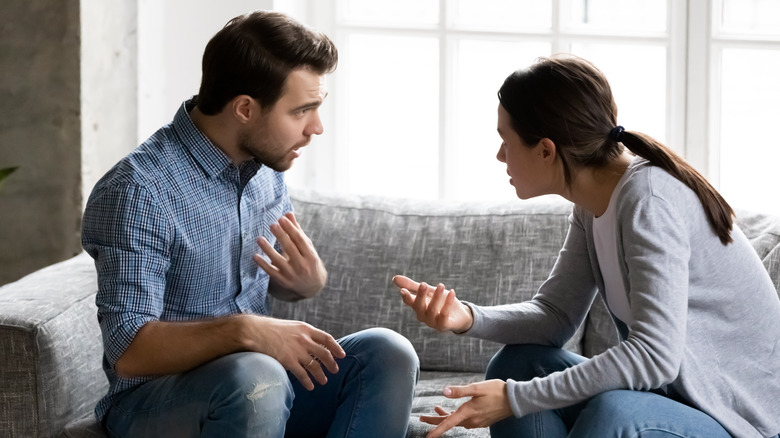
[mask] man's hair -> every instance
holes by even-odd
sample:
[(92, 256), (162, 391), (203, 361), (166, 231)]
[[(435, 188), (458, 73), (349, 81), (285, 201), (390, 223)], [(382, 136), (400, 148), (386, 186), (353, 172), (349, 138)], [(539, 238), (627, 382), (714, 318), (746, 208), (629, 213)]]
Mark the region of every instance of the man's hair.
[(286, 79), (291, 71), (298, 68), (307, 68), (318, 74), (325, 74), (334, 71), (338, 62), (338, 52), (332, 41), (324, 34), (313, 30), (282, 13), (266, 11), (256, 11), (232, 19), (210, 40), (205, 49), (202, 62), (202, 79), (197, 104), (200, 111), (207, 115), (214, 115), (220, 112), (229, 101), (238, 95), (248, 95), (258, 100), (264, 109), (271, 108), (281, 96)]

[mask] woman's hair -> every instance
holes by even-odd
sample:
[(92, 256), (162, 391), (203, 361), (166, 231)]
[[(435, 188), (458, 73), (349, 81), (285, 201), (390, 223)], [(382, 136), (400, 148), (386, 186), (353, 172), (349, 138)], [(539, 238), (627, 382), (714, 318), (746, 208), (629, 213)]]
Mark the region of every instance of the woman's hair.
[(669, 173), (693, 190), (698, 197), (716, 234), (724, 245), (732, 241), (731, 234), (734, 212), (725, 200), (699, 172), (670, 149), (647, 135), (617, 127), (617, 108), (609, 85), (603, 73), (586, 60), (570, 55), (540, 59), (529, 68), (516, 71), (505, 80), (498, 93), (500, 103), (510, 116), (513, 128), (524, 142), (531, 147), (544, 138), (552, 140), (562, 161), (566, 185), (571, 185), (571, 167), (602, 167), (623, 153), (623, 146)]
[(202, 63), (202, 77), (197, 106), (206, 115), (216, 115), (233, 98), (240, 95), (248, 95), (258, 100), (264, 109), (272, 107), (281, 96), (284, 84), (290, 71), (304, 66), (319, 74), (331, 73), (337, 67), (338, 53), (336, 47), (326, 35), (308, 28), (285, 14), (267, 11), (257, 11), (231, 19), (210, 41), (205, 48)]

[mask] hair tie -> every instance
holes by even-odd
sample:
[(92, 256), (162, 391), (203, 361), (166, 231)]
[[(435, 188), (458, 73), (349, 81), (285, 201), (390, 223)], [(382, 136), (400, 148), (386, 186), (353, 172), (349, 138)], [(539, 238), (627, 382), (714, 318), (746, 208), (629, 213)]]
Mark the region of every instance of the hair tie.
[(617, 142), (620, 142), (622, 138), (623, 132), (625, 131), (623, 126), (618, 125), (609, 132), (609, 138)]

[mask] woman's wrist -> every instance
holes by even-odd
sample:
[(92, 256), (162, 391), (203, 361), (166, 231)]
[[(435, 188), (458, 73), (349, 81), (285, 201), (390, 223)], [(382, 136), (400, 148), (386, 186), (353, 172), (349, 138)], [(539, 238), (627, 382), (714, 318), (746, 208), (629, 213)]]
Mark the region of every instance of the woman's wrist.
[(460, 304), (462, 307), (466, 316), (466, 324), (462, 327), (457, 330), (453, 330), (453, 333), (458, 334), (463, 334), (469, 331), (473, 326), (474, 321), (474, 317), (473, 312), (471, 308), (468, 304), (461, 302)]

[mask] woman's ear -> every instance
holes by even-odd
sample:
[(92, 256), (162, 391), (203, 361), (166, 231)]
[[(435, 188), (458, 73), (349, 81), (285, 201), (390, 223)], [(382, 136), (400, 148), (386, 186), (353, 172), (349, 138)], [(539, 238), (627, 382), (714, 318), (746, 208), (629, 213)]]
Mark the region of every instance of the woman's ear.
[(555, 160), (557, 151), (556, 147), (554, 143), (551, 139), (547, 138), (542, 138), (537, 145), (538, 151), (538, 155), (546, 161), (551, 162)]
[(254, 111), (258, 110), (258, 106), (253, 98), (247, 95), (239, 95), (230, 101), (229, 105), (233, 117), (241, 124), (247, 124), (252, 118)]

